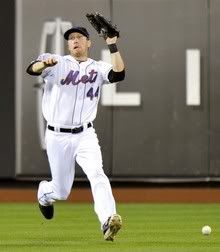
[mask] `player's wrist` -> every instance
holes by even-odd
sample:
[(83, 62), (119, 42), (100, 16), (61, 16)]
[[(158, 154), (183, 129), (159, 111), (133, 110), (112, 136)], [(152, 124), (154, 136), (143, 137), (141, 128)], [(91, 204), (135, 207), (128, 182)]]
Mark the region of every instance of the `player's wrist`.
[(112, 43), (114, 44), (108, 44), (108, 47), (111, 54), (118, 52), (118, 49), (116, 43)]

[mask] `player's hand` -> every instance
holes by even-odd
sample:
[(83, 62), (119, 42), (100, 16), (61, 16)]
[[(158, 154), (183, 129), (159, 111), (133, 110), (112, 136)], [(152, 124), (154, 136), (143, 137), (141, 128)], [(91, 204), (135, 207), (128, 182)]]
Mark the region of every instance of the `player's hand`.
[(45, 67), (48, 67), (56, 65), (58, 62), (56, 59), (52, 58), (49, 58), (43, 61), (41, 62), (43, 62)]
[(106, 41), (107, 45), (111, 44), (115, 44), (117, 41), (117, 36), (116, 36), (112, 38), (108, 37), (107, 36)]

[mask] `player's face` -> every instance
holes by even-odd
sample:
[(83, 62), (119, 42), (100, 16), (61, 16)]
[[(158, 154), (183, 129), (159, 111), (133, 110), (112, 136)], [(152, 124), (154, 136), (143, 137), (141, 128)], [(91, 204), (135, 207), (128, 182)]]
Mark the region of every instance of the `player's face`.
[(91, 46), (91, 43), (89, 39), (80, 33), (74, 32), (69, 35), (68, 44), (68, 48), (70, 52), (71, 55), (78, 58), (79, 57), (87, 57), (89, 47)]

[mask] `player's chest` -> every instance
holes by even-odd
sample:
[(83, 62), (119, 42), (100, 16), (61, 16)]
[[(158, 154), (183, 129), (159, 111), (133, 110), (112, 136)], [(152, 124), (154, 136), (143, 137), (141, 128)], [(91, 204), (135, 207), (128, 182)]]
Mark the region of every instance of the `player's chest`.
[(60, 73), (58, 77), (58, 84), (64, 87), (68, 86), (71, 87), (88, 84), (97, 84), (99, 85), (100, 80), (101, 82), (101, 77), (99, 72), (96, 66), (90, 66), (84, 65), (79, 64), (79, 66), (74, 66), (74, 67), (70, 65), (70, 66), (65, 67), (63, 71), (61, 72)]

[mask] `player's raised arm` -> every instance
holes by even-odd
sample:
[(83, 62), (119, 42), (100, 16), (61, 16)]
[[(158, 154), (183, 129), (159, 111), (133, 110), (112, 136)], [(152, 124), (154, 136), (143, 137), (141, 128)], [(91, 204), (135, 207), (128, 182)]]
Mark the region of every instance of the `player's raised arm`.
[(33, 75), (40, 75), (44, 69), (47, 69), (45, 68), (53, 66), (57, 64), (57, 60), (53, 58), (49, 58), (47, 59), (42, 61), (38, 61), (38, 60), (31, 63), (28, 67), (26, 71), (28, 74)]
[(111, 23), (111, 21), (107, 20), (104, 16), (99, 13), (92, 13), (86, 15), (87, 18), (96, 31), (98, 32), (99, 36), (103, 37), (105, 40), (107, 44), (110, 51), (111, 57), (111, 62), (113, 67), (111, 71), (109, 72), (108, 77), (108, 78), (111, 83), (118, 82), (124, 80), (125, 76), (125, 66), (122, 58), (121, 55), (118, 50), (116, 43), (119, 36), (119, 31), (116, 26)]
[(123, 60), (119, 51), (118, 50), (116, 43), (117, 42), (117, 38), (116, 36), (112, 38), (107, 37), (106, 42), (110, 51), (111, 57), (111, 62), (113, 66), (113, 71), (118, 72), (120, 72), (124, 70), (125, 68)]
[(125, 66), (122, 58), (120, 52), (119, 52), (116, 44), (117, 38), (117, 36), (116, 36), (112, 38), (107, 37), (106, 42), (110, 51), (111, 58), (111, 62), (113, 67), (111, 71), (109, 73), (108, 78), (111, 83), (118, 82), (124, 80), (125, 76)]

